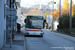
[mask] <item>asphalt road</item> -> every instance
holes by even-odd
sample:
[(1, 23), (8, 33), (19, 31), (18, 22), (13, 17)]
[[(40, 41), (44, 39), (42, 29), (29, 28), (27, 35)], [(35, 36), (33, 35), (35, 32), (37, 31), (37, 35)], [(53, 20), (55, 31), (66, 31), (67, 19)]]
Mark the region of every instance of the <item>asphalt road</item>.
[(75, 37), (73, 37), (66, 35), (62, 34), (49, 31), (45, 31), (45, 33), (43, 37), (36, 36), (38, 37), (34, 36), (26, 36), (25, 39), (26, 50), (75, 50)]

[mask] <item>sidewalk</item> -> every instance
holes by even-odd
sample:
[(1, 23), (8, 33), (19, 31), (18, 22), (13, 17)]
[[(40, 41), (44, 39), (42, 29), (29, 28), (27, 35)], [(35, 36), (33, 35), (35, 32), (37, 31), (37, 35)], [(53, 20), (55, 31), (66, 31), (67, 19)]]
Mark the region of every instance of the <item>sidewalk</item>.
[(12, 48), (10, 48), (10, 40), (8, 41), (2, 50), (25, 50), (24, 45), (24, 37), (22, 32), (20, 33), (16, 33), (15, 36), (14, 40), (12, 40)]

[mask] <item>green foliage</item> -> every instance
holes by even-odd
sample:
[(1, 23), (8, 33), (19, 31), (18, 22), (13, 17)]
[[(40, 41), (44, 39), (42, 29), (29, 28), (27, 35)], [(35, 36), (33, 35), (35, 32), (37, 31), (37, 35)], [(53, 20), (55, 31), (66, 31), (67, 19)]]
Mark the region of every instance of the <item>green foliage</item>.
[(75, 13), (75, 4), (73, 4), (72, 9), (72, 15), (74, 15)]
[(72, 18), (72, 28), (75, 28), (75, 13)]
[[(60, 28), (63, 29), (69, 29), (70, 23), (70, 17), (69, 13), (62, 15), (60, 19)], [(72, 28), (75, 28), (75, 13), (72, 17)]]
[(70, 15), (68, 14), (64, 14), (66, 15), (62, 15), (60, 19), (60, 28), (63, 29), (69, 28), (69, 20), (70, 22), (69, 18), (70, 20)]
[(75, 28), (73, 28), (69, 31), (71, 32), (75, 32)]

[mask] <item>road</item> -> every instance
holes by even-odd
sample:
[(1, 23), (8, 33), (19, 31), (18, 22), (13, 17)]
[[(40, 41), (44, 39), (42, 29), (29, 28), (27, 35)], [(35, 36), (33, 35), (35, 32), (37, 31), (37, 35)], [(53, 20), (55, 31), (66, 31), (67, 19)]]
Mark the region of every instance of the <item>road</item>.
[(45, 31), (45, 33), (43, 37), (36, 36), (38, 37), (34, 36), (26, 36), (25, 39), (26, 50), (75, 50), (75, 37), (71, 37), (67, 35), (62, 34), (49, 31)]

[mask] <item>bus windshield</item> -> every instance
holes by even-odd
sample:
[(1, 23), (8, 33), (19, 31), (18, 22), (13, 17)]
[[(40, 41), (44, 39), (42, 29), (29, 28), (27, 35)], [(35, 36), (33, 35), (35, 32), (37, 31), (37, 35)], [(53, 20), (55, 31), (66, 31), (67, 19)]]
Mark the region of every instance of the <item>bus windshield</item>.
[(26, 28), (32, 28), (35, 29), (33, 28), (38, 29), (42, 29), (43, 27), (43, 20), (33, 20), (27, 19), (26, 26)]
[(27, 28), (36, 29), (42, 29), (43, 28), (43, 24), (44, 20), (43, 21), (43, 16), (27, 16), (26, 25), (25, 27)]
[(43, 28), (43, 20), (30, 20), (32, 21), (32, 25), (31, 28), (41, 28), (39, 29)]

